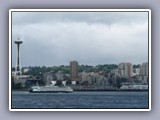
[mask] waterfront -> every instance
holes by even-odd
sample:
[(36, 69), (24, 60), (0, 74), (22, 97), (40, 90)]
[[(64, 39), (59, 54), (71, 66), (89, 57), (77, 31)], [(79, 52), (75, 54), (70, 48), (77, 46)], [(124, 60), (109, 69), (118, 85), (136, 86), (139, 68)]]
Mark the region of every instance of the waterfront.
[(81, 108), (95, 108), (99, 109), (102, 108), (106, 109), (113, 108), (121, 109), (122, 108), (126, 109), (128, 108), (132, 109), (136, 108), (143, 109), (148, 108), (148, 92), (136, 92), (118, 91), (120, 92), (114, 91), (109, 91), (87, 92), (89, 91), (83, 92), (63, 93), (30, 93), (26, 91), (12, 91), (12, 109), (30, 109), (34, 108), (41, 109), (45, 109), (49, 108), (52, 109), (56, 108), (57, 109), (61, 108), (63, 109), (68, 108), (68, 109), (72, 108), (76, 109)]

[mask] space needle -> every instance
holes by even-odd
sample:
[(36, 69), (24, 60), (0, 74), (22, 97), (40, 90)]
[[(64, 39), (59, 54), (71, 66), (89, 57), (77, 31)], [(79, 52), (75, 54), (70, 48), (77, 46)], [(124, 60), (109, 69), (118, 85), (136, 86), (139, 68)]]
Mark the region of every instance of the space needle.
[(21, 71), (20, 62), (20, 44), (24, 43), (22, 42), (24, 41), (20, 40), (19, 36), (15, 42), (14, 42), (17, 46), (17, 56), (16, 69), (16, 73), (17, 77), (19, 75), (21, 75)]

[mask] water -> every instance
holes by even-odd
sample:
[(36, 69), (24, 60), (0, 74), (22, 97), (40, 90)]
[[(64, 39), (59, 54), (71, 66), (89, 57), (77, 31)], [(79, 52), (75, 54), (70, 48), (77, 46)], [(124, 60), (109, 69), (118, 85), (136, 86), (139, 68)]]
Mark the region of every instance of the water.
[(30, 109), (35, 108), (41, 108), (45, 109), (49, 108), (52, 109), (57, 108), (55, 109), (64, 108), (62, 109), (69, 108), (75, 108), (73, 109), (80, 108), (104, 108), (108, 108), (106, 109), (113, 108), (117, 108), (117, 109), (121, 108), (125, 109), (126, 108), (132, 108), (130, 109), (137, 108), (148, 108), (148, 92), (121, 92), (112, 91), (110, 92), (106, 91), (102, 92), (83, 92), (63, 93), (33, 93), (18, 91), (13, 91), (12, 94), (12, 109), (17, 108), (21, 109), (26, 108)]

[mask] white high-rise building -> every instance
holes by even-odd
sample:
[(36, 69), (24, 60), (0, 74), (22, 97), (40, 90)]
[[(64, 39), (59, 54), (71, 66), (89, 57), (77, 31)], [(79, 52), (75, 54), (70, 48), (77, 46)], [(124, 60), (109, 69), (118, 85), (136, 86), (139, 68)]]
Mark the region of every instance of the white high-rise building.
[(121, 63), (118, 65), (118, 69), (119, 75), (125, 77), (130, 78), (132, 75), (132, 64), (130, 63)]
[(148, 76), (148, 62), (144, 63), (143, 63), (140, 68), (140, 75), (145, 76), (149, 77)]
[(143, 83), (147, 84), (149, 79), (148, 78), (148, 71), (149, 73), (148, 68), (148, 62), (143, 63), (140, 67), (140, 71), (139, 80), (141, 80)]

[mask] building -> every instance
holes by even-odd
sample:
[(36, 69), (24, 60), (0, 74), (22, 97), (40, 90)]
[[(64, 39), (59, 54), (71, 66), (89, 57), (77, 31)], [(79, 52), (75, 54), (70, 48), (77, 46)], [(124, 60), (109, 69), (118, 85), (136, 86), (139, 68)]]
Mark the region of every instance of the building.
[(43, 78), (44, 77), (43, 81), (45, 85), (50, 85), (48, 84), (52, 83), (52, 81), (56, 81), (56, 76), (54, 72), (52, 71), (50, 72), (44, 73), (44, 74)]
[(28, 68), (24, 68), (23, 71), (25, 73), (31, 70)]
[(132, 75), (132, 64), (130, 63), (120, 63), (118, 66), (119, 75), (123, 77), (130, 78)]
[(91, 74), (90, 73), (82, 72), (81, 77), (82, 75), (81, 79), (82, 77), (81, 81), (83, 82), (84, 81), (89, 81), (91, 77)]
[(133, 68), (133, 76), (137, 76), (140, 75), (140, 68)]
[(64, 80), (64, 75), (63, 71), (58, 71), (56, 74), (56, 80)]
[(79, 71), (78, 66), (78, 62), (76, 61), (71, 61), (70, 64), (70, 76), (71, 80), (78, 80), (78, 75)]
[(113, 69), (112, 71), (111, 69), (111, 74), (116, 75), (114, 76), (119, 76), (119, 70), (117, 69)]
[(148, 76), (148, 62), (144, 63), (140, 66), (140, 75), (144, 76)]
[(139, 77), (141, 78), (138, 78), (142, 81), (144, 82), (142, 83), (146, 83), (144, 84), (148, 83), (148, 62), (144, 63), (140, 66), (140, 76)]

